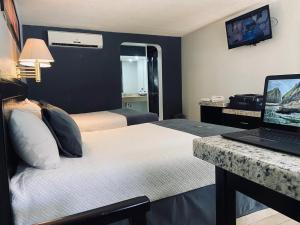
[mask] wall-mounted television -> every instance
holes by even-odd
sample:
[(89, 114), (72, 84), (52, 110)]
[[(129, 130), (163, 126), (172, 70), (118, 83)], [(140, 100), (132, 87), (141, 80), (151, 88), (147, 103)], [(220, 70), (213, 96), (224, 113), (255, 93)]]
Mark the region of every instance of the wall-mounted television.
[(226, 22), (226, 29), (227, 33), (228, 45), (229, 49), (230, 49), (246, 45), (253, 45), (265, 40), (272, 38), (272, 32), (270, 12), (269, 6), (268, 5), (238, 17)]

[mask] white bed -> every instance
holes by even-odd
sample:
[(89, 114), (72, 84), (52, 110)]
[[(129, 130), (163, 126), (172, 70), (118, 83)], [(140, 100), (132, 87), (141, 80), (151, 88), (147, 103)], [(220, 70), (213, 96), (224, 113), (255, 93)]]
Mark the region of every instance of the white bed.
[(119, 108), (121, 109), (117, 109), (109, 111), (103, 111), (87, 113), (77, 114), (72, 114), (71, 116), (75, 121), (79, 127), (82, 132), (102, 130), (119, 128), (127, 126), (135, 125), (144, 123), (148, 123), (158, 121), (158, 117), (157, 114), (149, 112), (141, 112), (131, 109), (123, 108)]
[(19, 166), (17, 174), (11, 179), (11, 186), (12, 202), (16, 225), (30, 224), (45, 221), (99, 207), (138, 196), (145, 195), (154, 201), (209, 185), (214, 184), (215, 178), (213, 166), (205, 162), (193, 157), (192, 147), (193, 139), (198, 137), (193, 135), (152, 124), (141, 124), (128, 127), (103, 131), (83, 132), (84, 154), (83, 158), (77, 159), (62, 158), (60, 168), (53, 170), (40, 170), (27, 167)]

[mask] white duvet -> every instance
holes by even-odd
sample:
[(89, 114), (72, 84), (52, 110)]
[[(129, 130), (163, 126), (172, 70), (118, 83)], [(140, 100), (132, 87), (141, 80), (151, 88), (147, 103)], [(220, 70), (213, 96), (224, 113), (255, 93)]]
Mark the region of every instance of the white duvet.
[(78, 126), (81, 132), (94, 131), (104, 130), (125, 127), (127, 126), (127, 120), (125, 116), (115, 113), (107, 111), (98, 111), (100, 112), (85, 113), (77, 114), (73, 114), (70, 116), (74, 119)]
[(42, 170), (20, 166), (19, 171), (11, 180), (11, 186), (12, 202), (16, 225), (25, 225), (46, 221), (92, 209), (135, 197), (145, 195), (153, 201), (176, 195), (214, 183), (214, 166), (193, 157), (192, 144), (196, 136), (151, 124), (142, 124), (123, 128), (101, 131), (83, 133), (84, 151), (84, 158), (76, 159), (62, 158), (59, 169), (49, 170)]

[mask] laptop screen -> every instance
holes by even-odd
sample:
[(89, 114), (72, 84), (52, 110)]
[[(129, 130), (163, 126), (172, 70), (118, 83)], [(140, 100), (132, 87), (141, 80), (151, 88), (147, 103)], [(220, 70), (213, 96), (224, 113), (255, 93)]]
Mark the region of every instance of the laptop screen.
[(265, 101), (266, 101), (264, 113), (263, 122), (268, 123), (279, 125), (290, 126), (298, 128), (300, 127), (300, 77), (293, 79), (277, 79), (271, 80), (273, 79), (267, 81), (266, 86)]

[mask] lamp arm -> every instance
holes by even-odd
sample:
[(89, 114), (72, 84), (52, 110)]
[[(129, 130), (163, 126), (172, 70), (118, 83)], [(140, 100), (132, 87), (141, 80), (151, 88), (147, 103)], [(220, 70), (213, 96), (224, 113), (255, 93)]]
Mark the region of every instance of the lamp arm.
[(40, 64), (37, 60), (35, 63), (35, 68), (36, 78), (36, 82), (41, 82), (41, 71)]
[(19, 65), (15, 68), (17, 68), (17, 78), (35, 78), (36, 82), (41, 82), (41, 73), (40, 64), (37, 60), (34, 67), (30, 67), (22, 66)]

